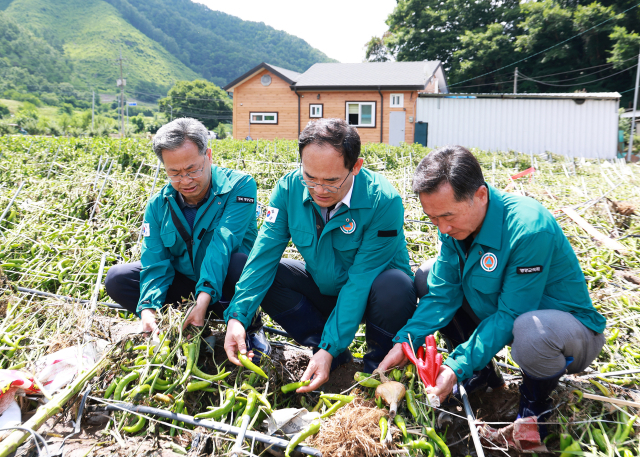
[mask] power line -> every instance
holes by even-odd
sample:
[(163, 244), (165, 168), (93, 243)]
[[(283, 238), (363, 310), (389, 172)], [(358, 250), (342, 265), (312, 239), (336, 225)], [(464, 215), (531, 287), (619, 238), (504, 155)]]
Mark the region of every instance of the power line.
[[(456, 83), (449, 85), (449, 87), (456, 85), (494, 73), (510, 67), (515, 65), (528, 59), (548, 51), (572, 40), (573, 39), (583, 35), (588, 32), (610, 21), (616, 17), (614, 16), (599, 23), (588, 29), (565, 40), (538, 52), (523, 58), (517, 61), (497, 69), (469, 79)], [(622, 12), (621, 14), (624, 14), (629, 11), (640, 6), (640, 2)]]
[[(180, 97), (174, 96), (172, 94), (171, 98), (176, 99), (190, 100), (209, 101), (230, 101), (230, 99), (205, 98), (184, 97)], [(130, 92), (147, 95), (151, 95), (163, 97), (167, 97), (168, 95), (169, 94), (164, 95), (153, 93), (144, 92), (135, 90), (130, 90)]]
[(629, 70), (638, 66), (638, 64), (629, 67), (625, 69), (608, 76), (604, 77), (591, 81), (579, 83), (567, 84), (554, 84), (537, 80), (529, 77), (521, 73), (518, 74), (523, 77), (523, 79), (534, 82), (540, 84), (557, 87), (573, 87), (579, 85), (585, 85), (594, 83), (602, 80), (607, 79)]

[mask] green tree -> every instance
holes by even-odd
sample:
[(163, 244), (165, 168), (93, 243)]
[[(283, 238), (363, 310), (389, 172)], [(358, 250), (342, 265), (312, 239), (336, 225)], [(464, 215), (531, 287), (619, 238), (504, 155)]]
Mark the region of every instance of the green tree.
[(0, 104), (0, 119), (5, 118), (3, 117), (8, 117), (10, 116), (10, 112), (8, 107), (6, 105)]
[(198, 119), (210, 130), (215, 129), (221, 121), (227, 120), (231, 120), (232, 112), (232, 103), (226, 92), (221, 89), (213, 83), (203, 80), (197, 80), (193, 81), (179, 81), (170, 89), (167, 97), (159, 100), (160, 111), (164, 112), (169, 117), (171, 112), (174, 119), (178, 117), (190, 117)]
[(384, 37), (377, 37), (373, 36), (367, 44), (365, 55), (365, 59), (370, 62), (385, 62), (393, 59), (389, 50), (384, 42)]

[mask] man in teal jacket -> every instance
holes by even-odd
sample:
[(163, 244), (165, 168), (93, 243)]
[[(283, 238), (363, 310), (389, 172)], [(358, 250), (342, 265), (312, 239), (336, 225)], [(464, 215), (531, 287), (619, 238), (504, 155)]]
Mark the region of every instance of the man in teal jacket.
[[(112, 267), (109, 271), (105, 282), (108, 294), (123, 307), (141, 316), (144, 331), (157, 331), (156, 312), (166, 303), (174, 303), (193, 294), (197, 302), (184, 324), (203, 325), (207, 309), (221, 316), (233, 295), (236, 283), (257, 235), (256, 213), (257, 187), (253, 178), (241, 172), (214, 166), (212, 162), (211, 150), (207, 148), (207, 129), (196, 119), (183, 118), (175, 120), (159, 129), (153, 141), (154, 152), (163, 163), (170, 182), (151, 198), (146, 208), (142, 230), (143, 237), (141, 261)], [(263, 338), (257, 323), (257, 338)]]
[[(416, 288), (421, 299), (414, 315), (394, 339), (397, 344), (380, 365), (381, 370), (406, 363), (400, 343), (411, 341), (416, 348), (424, 342), (425, 336), (439, 330), (457, 346), (442, 366), (433, 390), (442, 400), (451, 393), (457, 381), (465, 381), (466, 391), (499, 387), (504, 383), (491, 359), (506, 345), (511, 345), (513, 359), (522, 368), (523, 380), (519, 417), (538, 416), (539, 423), (545, 420), (551, 407), (549, 395), (567, 369), (571, 373), (582, 371), (596, 358), (604, 342), (605, 319), (592, 305), (584, 277), (574, 251), (550, 212), (533, 199), (505, 193), (485, 184), (479, 163), (469, 151), (458, 145), (433, 151), (419, 165), (415, 173), (413, 187), (419, 197), (425, 213), (438, 228), (442, 247), (433, 267), (421, 268), (422, 274), (416, 274)], [(541, 436), (547, 432), (540, 426)]]
[[(316, 389), (328, 379), (331, 368), (351, 359), (348, 349), (361, 322), (366, 321), (366, 339), (369, 352), (364, 356), (365, 370), (373, 371), (391, 347), (393, 335), (404, 325), (415, 309), (416, 298), (403, 229), (404, 209), (401, 197), (384, 177), (363, 168), (360, 153), (360, 139), (356, 130), (341, 119), (323, 119), (309, 123), (298, 139), (302, 168), (281, 178), (272, 194), (266, 217), (230, 305), (224, 314), (228, 324), (225, 346), (229, 359), (238, 365), (237, 352), (245, 353), (245, 331), (259, 305), (300, 344), (314, 348), (314, 354), (302, 379), (313, 379), (310, 385), (297, 391), (304, 392)], [(280, 258), (290, 240), (294, 243), (305, 262)]]

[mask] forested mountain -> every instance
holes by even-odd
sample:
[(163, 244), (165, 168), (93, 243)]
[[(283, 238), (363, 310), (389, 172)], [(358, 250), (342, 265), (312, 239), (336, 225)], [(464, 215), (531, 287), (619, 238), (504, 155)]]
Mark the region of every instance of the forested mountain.
[(121, 51), (128, 93), (139, 98), (154, 98), (165, 93), (178, 80), (193, 80), (203, 77), (219, 85), (226, 83), (263, 61), (294, 70), (303, 71), (316, 62), (327, 62), (329, 58), (300, 39), (262, 24), (244, 21), (187, 0), (35, 0), (0, 0), (0, 41), (0, 75), (10, 75), (5, 81), (0, 81), (0, 95), (8, 89), (40, 93), (57, 91), (46, 84), (70, 83), (78, 90), (92, 90), (115, 93), (120, 71), (118, 59)]
[(213, 11), (204, 5), (195, 3), (190, 0), (106, 0), (118, 10), (126, 20), (149, 37), (161, 44), (187, 66), (218, 85), (224, 85), (263, 61), (288, 69), (303, 72), (316, 62), (336, 62), (309, 45), (303, 40), (285, 32), (276, 30), (262, 23), (244, 21), (236, 17), (217, 11)]

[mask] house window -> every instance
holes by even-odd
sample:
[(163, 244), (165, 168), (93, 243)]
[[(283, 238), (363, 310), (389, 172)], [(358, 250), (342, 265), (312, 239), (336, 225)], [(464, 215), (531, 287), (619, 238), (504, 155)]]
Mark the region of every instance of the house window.
[(271, 84), (272, 80), (271, 76), (267, 74), (266, 74), (261, 77), (261, 84), (264, 86), (268, 86)]
[(310, 108), (309, 117), (312, 118), (322, 118), (323, 116), (323, 104), (310, 104), (309, 106)]
[(390, 107), (393, 108), (403, 108), (404, 94), (390, 94)]
[(346, 102), (346, 117), (349, 124), (358, 127), (375, 127), (376, 112), (376, 102)]
[(250, 112), (250, 124), (278, 124), (278, 112)]

